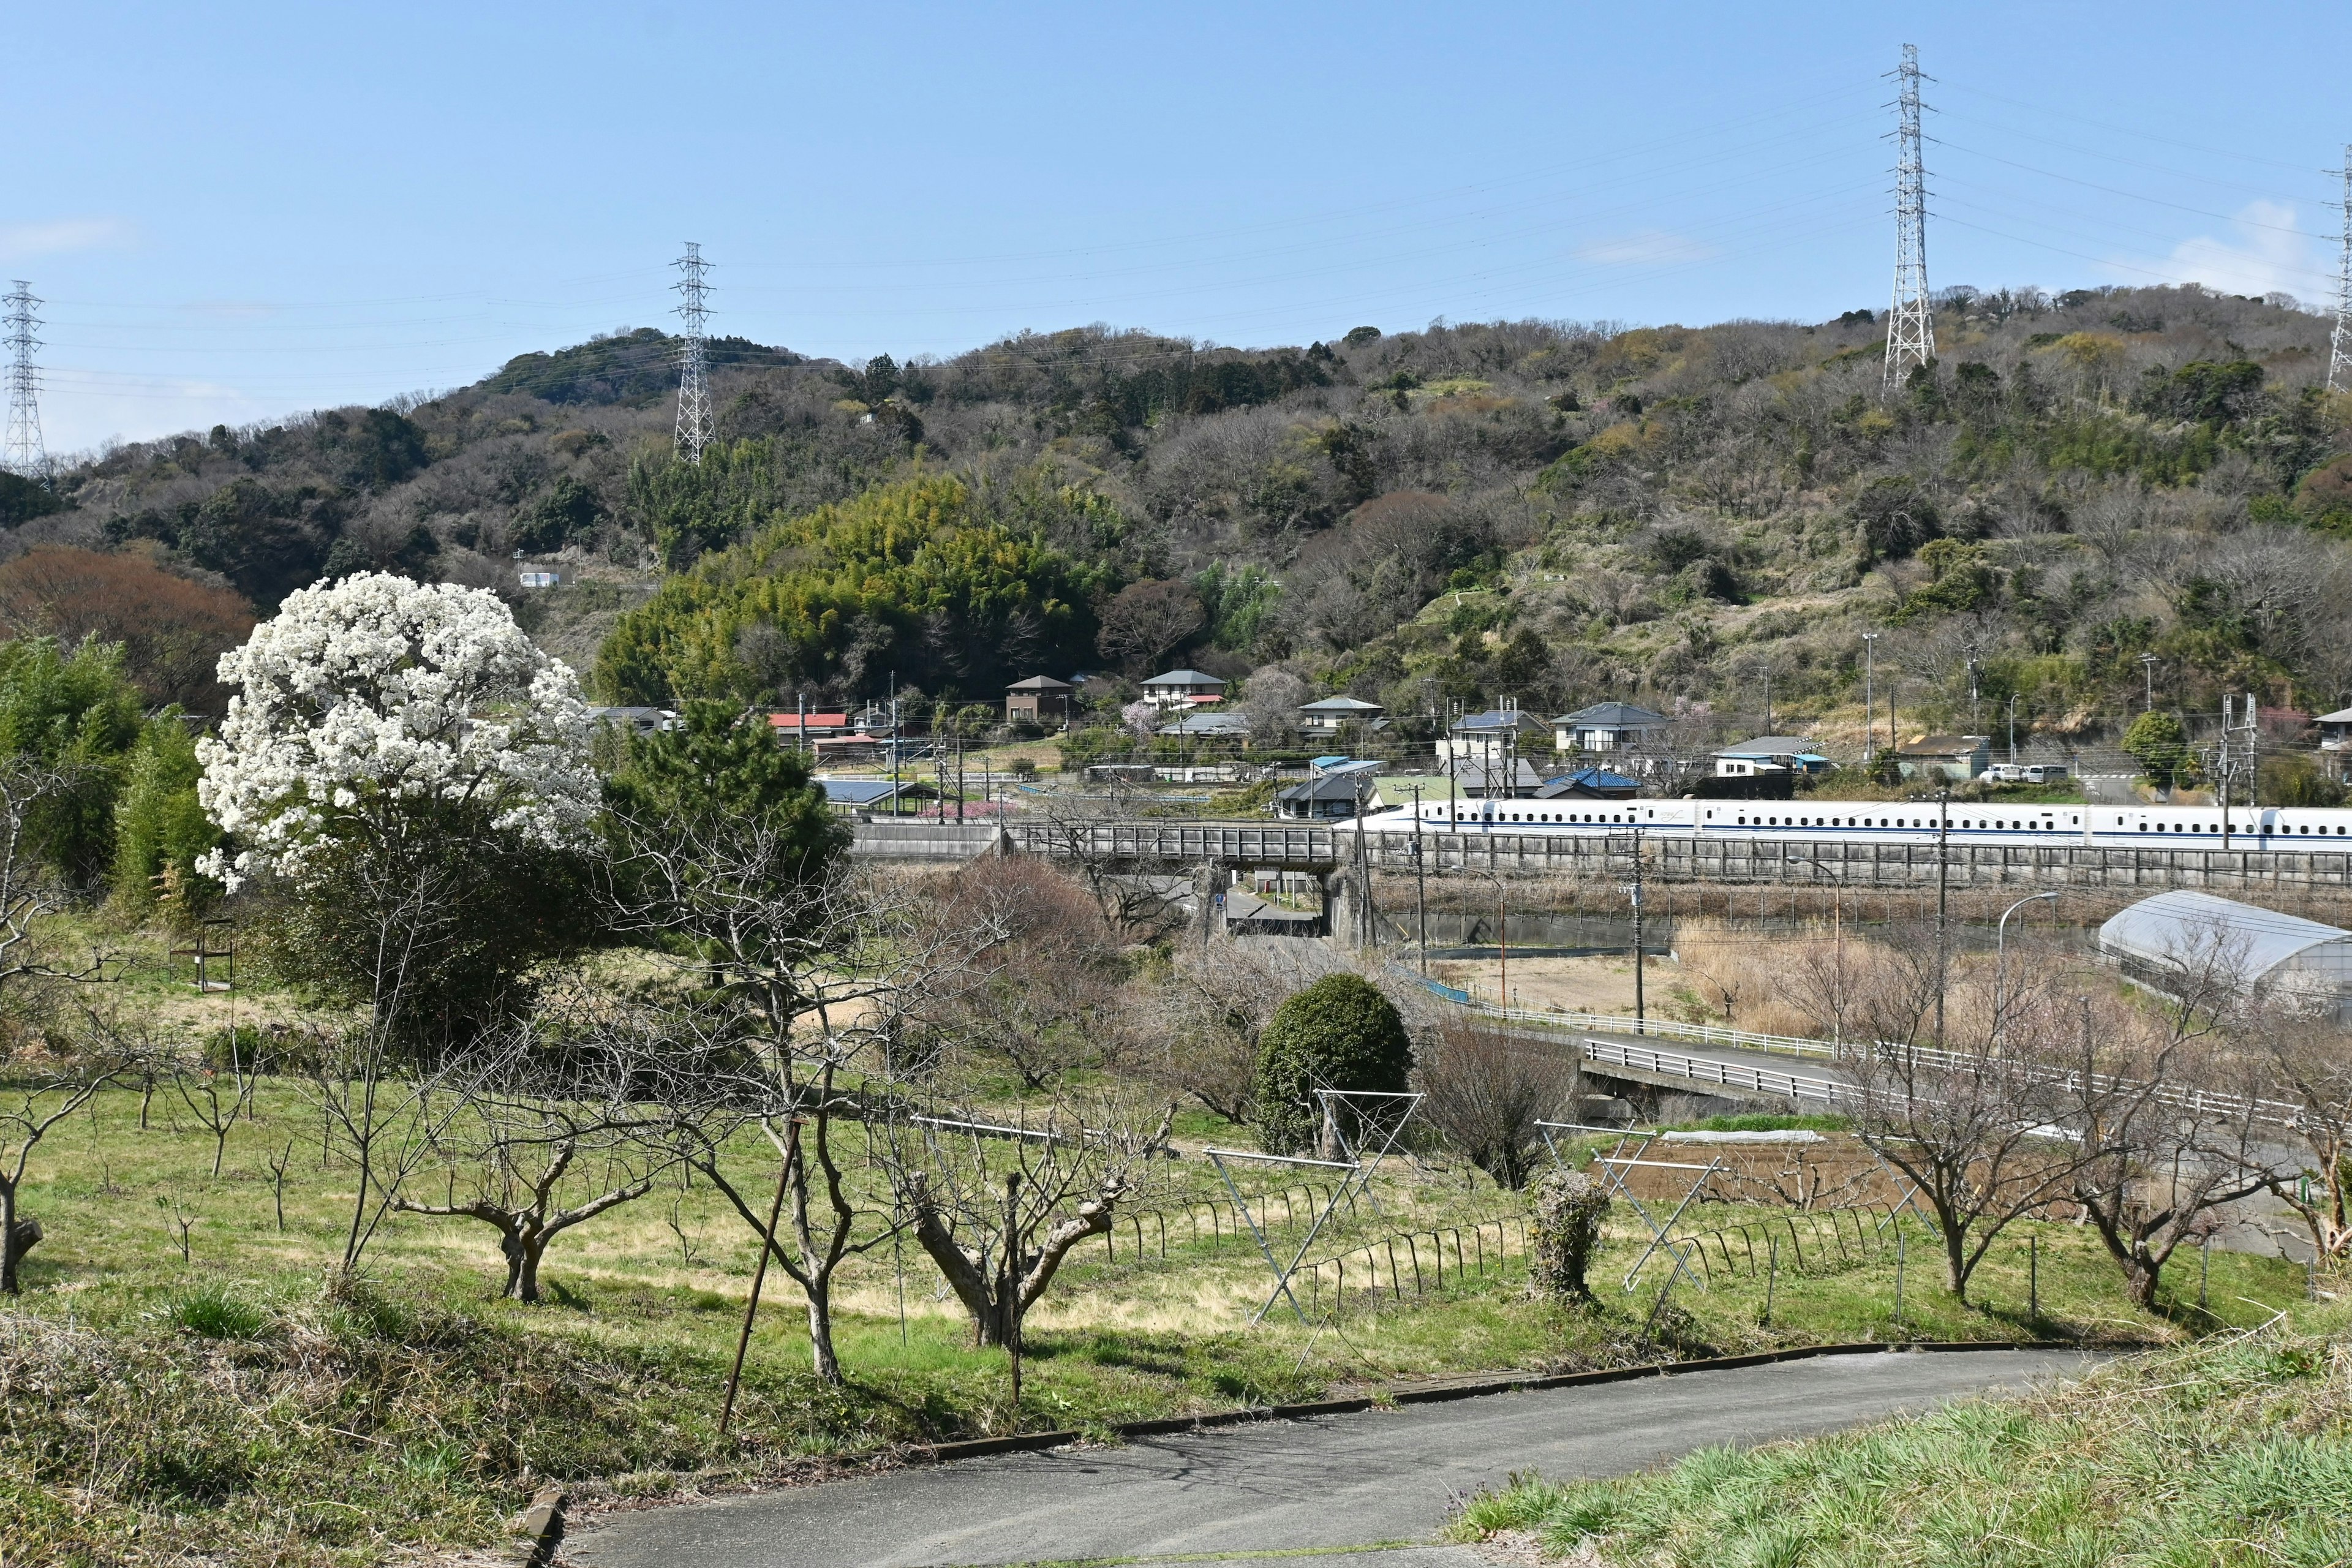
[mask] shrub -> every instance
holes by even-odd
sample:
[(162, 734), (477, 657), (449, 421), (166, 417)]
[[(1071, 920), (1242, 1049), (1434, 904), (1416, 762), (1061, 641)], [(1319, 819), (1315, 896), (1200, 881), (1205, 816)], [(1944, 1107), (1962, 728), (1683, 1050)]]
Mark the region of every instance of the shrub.
[(1320, 1119), (1313, 1095), (1318, 1089), (1403, 1092), (1412, 1066), (1412, 1047), (1399, 1012), (1377, 988), (1357, 975), (1329, 974), (1284, 1001), (1261, 1037), (1254, 1089), (1257, 1131), (1265, 1149), (1290, 1154), (1315, 1143)]
[(1605, 1189), (1582, 1173), (1556, 1169), (1537, 1182), (1530, 1230), (1531, 1280), (1538, 1290), (1559, 1299), (1591, 1300), (1585, 1272), (1598, 1248), (1608, 1204)]

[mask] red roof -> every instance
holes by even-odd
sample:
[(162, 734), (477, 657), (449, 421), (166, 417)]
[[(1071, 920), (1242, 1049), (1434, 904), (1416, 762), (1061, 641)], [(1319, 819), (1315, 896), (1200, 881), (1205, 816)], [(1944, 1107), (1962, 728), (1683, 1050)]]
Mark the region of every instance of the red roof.
[[(849, 717), (845, 713), (812, 713), (805, 715), (807, 728), (814, 729), (818, 728), (839, 729), (846, 726)], [(769, 715), (769, 721), (772, 727), (787, 730), (802, 729), (802, 715), (795, 713), (777, 713)]]

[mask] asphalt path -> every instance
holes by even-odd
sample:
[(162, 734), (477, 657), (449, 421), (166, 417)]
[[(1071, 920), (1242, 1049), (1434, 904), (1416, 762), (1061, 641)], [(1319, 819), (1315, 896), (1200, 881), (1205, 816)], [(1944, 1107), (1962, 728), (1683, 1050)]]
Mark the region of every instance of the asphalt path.
[[(1429, 1543), (1455, 1498), (1529, 1468), (1557, 1479), (1628, 1474), (1701, 1447), (1804, 1436), (2081, 1372), (2091, 1359), (2077, 1352), (2002, 1352), (1865, 1353), (1567, 1389), (1517, 1393), (1349, 1415), (1261, 1424), (1098, 1447), (1000, 1456), (712, 1501), (606, 1514), (584, 1522), (565, 1547), (567, 1561), (595, 1568), (942, 1568), (1108, 1559), (1127, 1560)], [(1366, 1555), (1388, 1568), (1470, 1561), (1458, 1550), (1426, 1546)]]

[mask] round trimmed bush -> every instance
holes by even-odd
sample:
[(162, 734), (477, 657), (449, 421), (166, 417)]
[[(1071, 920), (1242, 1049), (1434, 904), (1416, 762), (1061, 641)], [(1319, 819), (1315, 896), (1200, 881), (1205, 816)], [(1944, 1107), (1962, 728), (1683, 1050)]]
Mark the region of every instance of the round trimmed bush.
[(1403, 1092), (1412, 1060), (1409, 1037), (1397, 1009), (1376, 987), (1356, 974), (1328, 974), (1284, 1001), (1261, 1036), (1254, 1082), (1255, 1121), (1262, 1145), (1270, 1152), (1297, 1153), (1315, 1145), (1321, 1122), (1315, 1089)]

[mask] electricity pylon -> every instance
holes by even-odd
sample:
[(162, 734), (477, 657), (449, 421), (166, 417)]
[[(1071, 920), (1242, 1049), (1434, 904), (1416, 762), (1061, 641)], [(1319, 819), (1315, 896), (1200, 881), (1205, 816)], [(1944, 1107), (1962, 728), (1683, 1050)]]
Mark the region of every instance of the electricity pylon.
[(48, 467), (37, 406), (38, 372), (32, 356), (41, 343), (35, 334), (41, 323), (34, 310), (42, 301), (31, 295), (27, 280), (17, 279), (0, 304), (5, 306), (5, 342), (9, 353), (7, 385), (8, 405), (5, 445), (0, 447), (0, 467), (26, 479), (47, 479)]
[(682, 299), (676, 311), (684, 323), (681, 349), (681, 374), (675, 438), (677, 448), (689, 463), (698, 463), (705, 447), (713, 439), (713, 426), (707, 379), (708, 362), (705, 329), (708, 316), (706, 271), (709, 264), (700, 257), (698, 243), (687, 242), (684, 256), (674, 264), (682, 276), (674, 287)]
[(1897, 253), (1885, 363), (1884, 390), (1890, 395), (1898, 389), (1912, 369), (1932, 362), (1935, 349), (1925, 254), (1926, 196), (1919, 88), (1921, 79), (1916, 45), (1906, 44), (1895, 77), (1899, 85), (1896, 179)]
[(2326, 383), (2328, 392), (2352, 392), (2352, 144), (2345, 146), (2344, 167), (2339, 172), (2343, 181), (2343, 195), (2338, 204), (2342, 222), (2329, 371)]

